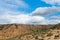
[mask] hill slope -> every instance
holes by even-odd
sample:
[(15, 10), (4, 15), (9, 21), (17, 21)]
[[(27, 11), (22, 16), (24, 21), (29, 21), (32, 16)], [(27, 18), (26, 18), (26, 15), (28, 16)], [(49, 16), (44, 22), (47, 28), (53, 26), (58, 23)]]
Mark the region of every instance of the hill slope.
[[(45, 37), (43, 35), (49, 33), (52, 30), (52, 32), (55, 31), (54, 29), (56, 29), (56, 28), (60, 28), (60, 24), (59, 25), (55, 25), (55, 26), (54, 25), (25, 25), (25, 24), (5, 24), (5, 25), (0, 25), (0, 40), (25, 40), (26, 39), (26, 40), (31, 40), (31, 39), (29, 39), (30, 36), (32, 38), (32, 40), (36, 40), (37, 39), (39, 40), (37, 37), (39, 36), (39, 37)], [(55, 28), (53, 29), (53, 28)], [(53, 27), (52, 27), (53, 26)], [(55, 26), (56, 26), (56, 27)], [(52, 34), (51, 34), (52, 35)], [(40, 35), (40, 36), (39, 36)], [(48, 35), (49, 36), (49, 35)], [(26, 38), (27, 37), (27, 38)], [(41, 39), (41, 38), (40, 38)], [(46, 38), (45, 39), (46, 39)]]

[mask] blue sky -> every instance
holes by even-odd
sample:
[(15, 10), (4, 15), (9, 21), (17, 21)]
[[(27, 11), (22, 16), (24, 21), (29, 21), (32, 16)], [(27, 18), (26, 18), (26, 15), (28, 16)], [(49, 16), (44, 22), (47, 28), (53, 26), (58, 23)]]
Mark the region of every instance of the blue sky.
[(25, 2), (31, 7), (29, 9), (31, 10), (28, 12), (31, 12), (37, 8), (40, 7), (50, 7), (51, 5), (50, 4), (46, 4), (46, 3), (40, 0), (25, 0)]
[(0, 24), (6, 24), (13, 23), (26, 24), (55, 24), (60, 23), (60, 0), (0, 0)]

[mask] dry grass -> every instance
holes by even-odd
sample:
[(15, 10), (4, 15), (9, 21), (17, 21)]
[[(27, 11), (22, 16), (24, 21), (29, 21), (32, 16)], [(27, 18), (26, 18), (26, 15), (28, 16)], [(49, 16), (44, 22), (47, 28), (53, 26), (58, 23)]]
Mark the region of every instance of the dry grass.
[[(52, 40), (58, 37), (60, 35), (55, 35), (57, 34), (55, 33), (60, 34), (60, 31), (59, 29), (60, 27), (58, 24), (56, 28), (56, 24), (55, 26), (51, 25), (27, 25), (23, 24), (25, 25), (21, 24), (7, 24), (5, 25), (0, 25), (0, 40), (44, 40), (51, 39), (52, 36), (53, 39)], [(55, 30), (59, 30), (59, 31), (57, 31)], [(53, 26), (53, 27), (52, 28), (52, 26)]]

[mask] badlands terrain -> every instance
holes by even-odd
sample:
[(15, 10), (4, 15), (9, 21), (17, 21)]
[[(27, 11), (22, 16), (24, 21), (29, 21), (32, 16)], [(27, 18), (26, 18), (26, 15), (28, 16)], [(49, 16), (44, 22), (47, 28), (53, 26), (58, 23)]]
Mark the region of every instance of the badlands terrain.
[(52, 25), (35, 25), (23, 24), (5, 24), (1, 25), (0, 23), (0, 40), (60, 40), (60, 24)]

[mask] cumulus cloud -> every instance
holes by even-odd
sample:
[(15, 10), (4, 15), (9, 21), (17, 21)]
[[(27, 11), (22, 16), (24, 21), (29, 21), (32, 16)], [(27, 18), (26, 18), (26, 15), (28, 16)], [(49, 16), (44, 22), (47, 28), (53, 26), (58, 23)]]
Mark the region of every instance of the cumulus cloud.
[[(24, 11), (23, 12), (20, 10), (24, 10), (27, 9), (29, 6), (27, 3), (22, 0), (0, 0), (0, 16), (7, 14), (16, 15), (18, 15), (22, 13), (23, 14), (26, 12)], [(19, 8), (20, 8), (20, 9), (19, 10)]]
[(37, 15), (42, 16), (52, 14), (58, 12), (60, 12), (60, 7), (57, 7), (53, 6), (51, 7), (40, 7), (33, 11), (31, 15), (35, 15), (36, 16)]
[(50, 16), (52, 17), (48, 18), (49, 21), (50, 19), (52, 23), (55, 22), (56, 23), (60, 23), (60, 16)]
[[(44, 9), (43, 9), (43, 12), (41, 8), (40, 10), (37, 11), (40, 11), (41, 10), (41, 12), (40, 12), (41, 14), (38, 15), (35, 15), (35, 14), (31, 13), (32, 15), (29, 14), (24, 14), (23, 12), (11, 11), (11, 10), (3, 9), (3, 8), (0, 9), (0, 13), (4, 13), (2, 15), (0, 14), (0, 24), (20, 23), (19, 24), (45, 24), (46, 25), (46, 24), (55, 24), (60, 22), (60, 19), (58, 17), (51, 17), (49, 19), (46, 19), (45, 17), (43, 17), (44, 13), (45, 13), (45, 15), (52, 14), (53, 13), (53, 11), (55, 12), (58, 12), (60, 10), (59, 8), (54, 8), (53, 6), (51, 9), (49, 9), (46, 11), (46, 8), (44, 12)], [(46, 14), (45, 11), (48, 12), (48, 10), (53, 10), (53, 11), (49, 11), (49, 13)], [(54, 11), (54, 10), (57, 10), (57, 11)], [(42, 16), (40, 15), (43, 14)], [(46, 7), (47, 8), (47, 7)], [(49, 8), (50, 8), (50, 7)], [(54, 9), (54, 10), (53, 9)], [(51, 12), (52, 12), (52, 13)], [(58, 20), (59, 19), (59, 20)]]
[(22, 0), (0, 0), (0, 7), (6, 8), (9, 9), (17, 10), (19, 8), (28, 8), (29, 6), (27, 3)]
[(60, 4), (60, 0), (41, 0), (47, 3), (48, 4), (55, 5), (59, 6)]
[(47, 19), (45, 17), (41, 16), (31, 16), (27, 14), (23, 14), (15, 15), (14, 16), (9, 14), (4, 14), (6, 15), (2, 15), (0, 18), (0, 24), (9, 24), (13, 23), (22, 24), (38, 24), (42, 25), (46, 24), (44, 25), (51, 24), (55, 24), (60, 23), (60, 17), (56, 16), (51, 17)]
[(10, 12), (5, 11), (4, 13), (6, 14), (1, 15), (0, 20), (0, 24), (9, 24), (13, 23), (22, 24), (43, 24), (41, 25), (46, 24), (44, 25), (51, 24), (55, 24), (60, 23), (60, 17), (56, 16), (51, 17), (47, 19), (46, 18), (42, 16), (38, 16), (37, 14), (37, 16), (33, 16), (28, 14), (24, 14), (22, 13), (18, 15), (10, 15), (9, 13), (13, 14), (11, 13), (15, 14), (13, 13), (17, 14), (15, 13), (20, 13), (18, 12), (8, 11)]
[[(32, 16), (46, 16), (52, 14), (56, 14), (54, 13), (60, 12), (60, 7), (57, 7), (54, 6), (50, 7), (40, 7), (33, 11), (31, 15)], [(48, 18), (43, 17), (46, 18), (42, 21), (38, 23), (42, 24), (55, 24), (60, 23), (60, 16), (52, 16), (49, 18)]]
[[(29, 5), (22, 0), (0, 0), (0, 24), (8, 24), (13, 23), (26, 24), (55, 24), (60, 22), (60, 18), (56, 17), (51, 17), (48, 19), (47, 19), (43, 16), (51, 14), (58, 12), (60, 12), (60, 7), (53, 7), (55, 6), (51, 7), (40, 7), (35, 10), (30, 14), (28, 13), (27, 15), (25, 12), (19, 11), (17, 9), (20, 8), (21, 9), (22, 8), (26, 9), (24, 8), (28, 8)], [(15, 9), (16, 9), (17, 10), (16, 12)]]
[(48, 18), (50, 20), (60, 20), (60, 16), (50, 16), (52, 17)]
[[(14, 23), (27, 24), (32, 24), (37, 23), (45, 19), (43, 18), (45, 17), (39, 16), (30, 16), (29, 14), (25, 14), (25, 12), (20, 12), (22, 11), (17, 12), (19, 11), (14, 11), (15, 9), (17, 10), (20, 6), (20, 8), (24, 7), (22, 8), (27, 8), (28, 6), (29, 5), (22, 0), (0, 0), (0, 14), (1, 12), (0, 17), (1, 15), (0, 20), (0, 24), (7, 24)], [(13, 10), (13, 9), (14, 9), (14, 10)]]
[[(40, 16), (31, 16), (24, 14), (22, 14), (14, 16), (7, 14), (0, 17), (1, 21), (0, 19), (1, 23), (0, 21), (1, 24), (2, 22), (3, 21), (3, 23), (14, 23), (27, 24), (33, 24), (33, 22), (36, 22), (38, 24), (37, 22), (42, 22), (40, 21), (44, 20), (44, 17)], [(6, 19), (7, 21), (8, 22), (4, 22)], [(5, 20), (1, 20), (3, 19)]]
[[(7, 9), (3, 8), (0, 8), (0, 16), (5, 15), (7, 14), (15, 16), (14, 15), (24, 14), (25, 12), (18, 11), (14, 11)], [(7, 15), (7, 16), (8, 16), (9, 15)]]

